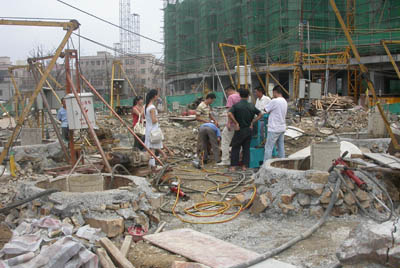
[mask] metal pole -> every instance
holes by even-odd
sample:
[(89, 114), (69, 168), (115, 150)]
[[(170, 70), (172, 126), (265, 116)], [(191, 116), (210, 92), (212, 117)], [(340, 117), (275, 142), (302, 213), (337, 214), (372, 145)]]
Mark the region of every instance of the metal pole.
[(104, 99), (98, 92), (89, 82), (82, 74), (80, 74), (82, 79), (88, 86), (91, 90), (106, 106), (115, 117), (121, 122), (136, 139), (149, 153), (151, 156), (155, 158), (155, 160), (163, 166), (164, 165), (162, 161), (158, 158), (156, 156), (150, 149), (146, 147), (146, 146), (142, 141), (134, 132), (129, 126), (114, 110)]
[[(62, 150), (68, 162), (70, 161), (70, 157), (68, 153), (68, 151), (65, 145), (59, 132), (59, 130), (55, 120), (51, 112), (50, 106), (44, 93), (42, 89), (40, 92), (43, 102), (43, 104), (47, 110), (50, 120), (56, 134), (58, 140), (60, 144)], [(34, 68), (32, 68), (32, 73), (36, 81), (38, 81), (37, 73), (36, 73)], [(37, 67), (36, 65), (37, 69), (35, 70), (39, 71), (38, 65)]]
[(211, 43), (212, 55), (212, 64), (214, 67), (212, 71), (212, 88), (214, 92), (215, 90), (215, 69), (214, 71), (215, 65), (214, 49), (214, 42)]
[(71, 89), (75, 97), (80, 108), (82, 114), (88, 126), (90, 134), (91, 134), (94, 141), (103, 159), (106, 168), (109, 173), (112, 173), (112, 169), (102, 148), (99, 140), (89, 119), (84, 107), (76, 90), (72, 80), (69, 73), (67, 71), (67, 80), (71, 85)]
[(308, 38), (308, 52), (309, 68), (308, 72), (309, 74), (309, 79), (311, 82), (311, 68), (310, 53), (310, 28), (309, 21), (307, 21), (307, 30), (308, 34), (307, 32)]

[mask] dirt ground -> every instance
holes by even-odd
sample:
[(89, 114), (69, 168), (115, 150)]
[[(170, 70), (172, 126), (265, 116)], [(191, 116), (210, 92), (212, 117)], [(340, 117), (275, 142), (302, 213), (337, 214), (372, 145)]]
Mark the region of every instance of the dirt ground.
[[(247, 210), (243, 211), (237, 218), (226, 223), (214, 224), (194, 224), (184, 223), (168, 212), (171, 208), (175, 200), (175, 195), (166, 195), (164, 201), (168, 202), (162, 214), (162, 220), (167, 222), (164, 231), (182, 228), (190, 228), (244, 248), (261, 254), (279, 246), (304, 232), (319, 220), (317, 218), (301, 215), (289, 216), (272, 214), (267, 211), (257, 215), (253, 215)], [(330, 217), (325, 225), (308, 239), (301, 242), (274, 258), (301, 267), (327, 267), (331, 264), (336, 262), (336, 250), (347, 237), (349, 233), (363, 218), (359, 216), (343, 216), (339, 218)], [(174, 260), (184, 260), (184, 258), (154, 246), (146, 242), (139, 242), (130, 251), (129, 258), (136, 267), (143, 268), (170, 268)], [(182, 180), (184, 185), (189, 188), (204, 191), (214, 185), (210, 181), (200, 180), (205, 174), (190, 167), (190, 164), (185, 164), (175, 170), (173, 174), (179, 176)], [(180, 200), (176, 209), (180, 216), (198, 222), (204, 220), (199, 218), (183, 216), (183, 209), (204, 200), (202, 193), (190, 193), (190, 199), (186, 201)], [(211, 200), (219, 200), (218, 196), (210, 194), (206, 197)], [(149, 232), (154, 232), (157, 226), (153, 226)], [(216, 178), (223, 180), (223, 177)]]

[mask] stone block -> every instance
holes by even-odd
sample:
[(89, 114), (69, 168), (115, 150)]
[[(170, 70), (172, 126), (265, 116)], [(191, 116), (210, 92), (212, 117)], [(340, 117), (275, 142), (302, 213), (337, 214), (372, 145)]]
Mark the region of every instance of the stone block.
[(47, 203), (42, 206), (41, 206), (39, 211), (40, 215), (47, 216), (51, 214), (51, 211), (54, 206), (54, 204), (50, 202)]
[(309, 206), (311, 204), (311, 200), (310, 196), (302, 193), (299, 193), (297, 196), (297, 200), (300, 205), (303, 206)]
[(281, 200), (283, 204), (287, 204), (287, 205), (292, 203), (294, 196), (295, 198), (296, 193), (292, 193), (290, 194), (282, 194), (281, 196)]
[(344, 201), (347, 205), (351, 206), (355, 204), (356, 202), (353, 196), (350, 192), (346, 192), (348, 193), (344, 194)]
[(306, 176), (307, 179), (314, 183), (323, 184), (327, 184), (328, 182), (329, 173), (324, 171), (311, 171), (307, 173)]
[(253, 214), (259, 214), (263, 212), (270, 204), (270, 199), (268, 198), (268, 194), (264, 193), (265, 194), (257, 195), (250, 209), (250, 212)]
[(121, 208), (119, 204), (108, 204), (110, 205), (106, 205), (106, 209), (111, 210), (119, 210)]
[(287, 214), (291, 211), (294, 211), (295, 209), (295, 207), (293, 205), (289, 204), (289, 205), (281, 203), (278, 204), (278, 205), (280, 208), (282, 212), (282, 213)]
[(329, 204), (331, 199), (332, 192), (329, 190), (325, 192), (321, 195), (320, 199), (320, 203), (323, 204)]
[(89, 215), (85, 220), (86, 224), (89, 224), (91, 227), (96, 228), (100, 228), (109, 238), (115, 237), (123, 233), (124, 231), (124, 220), (122, 217), (116, 216), (99, 215), (95, 216)]
[(322, 184), (311, 183), (303, 182), (295, 182), (293, 186), (293, 190), (297, 193), (301, 193), (313, 196), (320, 196), (322, 193), (324, 189), (324, 185)]
[(359, 188), (357, 188), (355, 192), (355, 194), (359, 201), (364, 202), (362, 201), (367, 201), (371, 200), (371, 199), (367, 192), (364, 191)]
[(312, 207), (310, 210), (310, 216), (313, 216), (317, 218), (321, 218), (322, 217), (324, 213), (324, 209), (322, 207), (318, 206), (316, 207)]

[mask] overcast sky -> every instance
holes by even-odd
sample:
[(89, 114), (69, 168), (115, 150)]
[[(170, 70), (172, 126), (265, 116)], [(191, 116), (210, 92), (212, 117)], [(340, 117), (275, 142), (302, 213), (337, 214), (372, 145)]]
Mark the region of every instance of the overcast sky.
[[(55, 0), (1, 0), (0, 17), (20, 17), (43, 18), (57, 18), (74, 19), (78, 20), (81, 25), (80, 30), (81, 35), (108, 45), (112, 47), (114, 43), (119, 42), (119, 29), (71, 8)], [(43, 45), (46, 50), (51, 50), (57, 47), (65, 34), (66, 32), (59, 28), (8, 26), (0, 25), (0, 56), (10, 56), (12, 61), (21, 60), (25, 60), (33, 48)], [(161, 31), (162, 21), (162, 0), (131, 0), (131, 12), (140, 14), (141, 18), (141, 34), (156, 40), (162, 41), (162, 35)], [(65, 2), (116, 24), (119, 25), (119, 0), (62, 0)], [(162, 56), (162, 46), (156, 43), (141, 38), (141, 53), (154, 53), (158, 58)], [(106, 49), (81, 39), (81, 44), (80, 48), (82, 56), (91, 55), (95, 55), (97, 51), (107, 50)], [(77, 49), (79, 39), (75, 36), (72, 41)]]

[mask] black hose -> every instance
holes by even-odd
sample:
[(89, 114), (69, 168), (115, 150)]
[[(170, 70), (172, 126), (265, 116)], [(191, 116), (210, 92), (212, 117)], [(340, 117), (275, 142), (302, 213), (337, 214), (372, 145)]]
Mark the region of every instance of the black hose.
[(114, 174), (116, 170), (118, 167), (124, 170), (127, 174), (127, 175), (131, 175), (128, 169), (124, 166), (120, 164), (115, 164), (117, 165), (114, 165), (112, 169), (110, 182), (109, 187), (109, 189), (113, 189), (112, 188), (114, 181)]
[[(257, 264), (278, 254), (282, 252), (291, 247), (300, 241), (304, 240), (310, 236), (324, 224), (331, 212), (337, 199), (341, 183), (341, 179), (337, 179), (334, 191), (331, 197), (330, 202), (327, 208), (324, 213), (323, 217), (314, 225), (308, 230), (304, 233), (296, 237), (284, 244), (277, 248), (263, 254), (259, 257), (255, 259), (233, 266), (228, 268), (245, 268)], [(339, 171), (335, 169), (336, 173), (339, 173)]]

